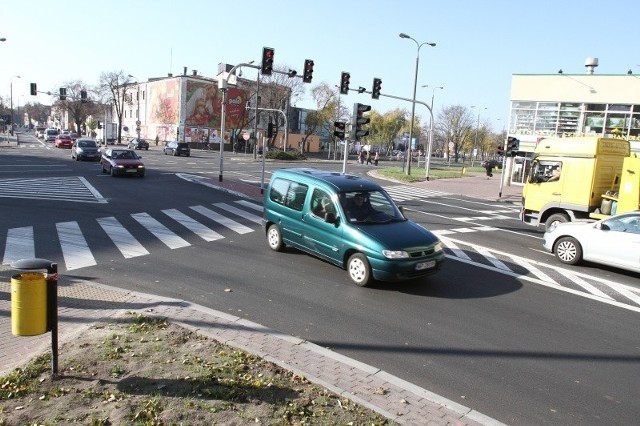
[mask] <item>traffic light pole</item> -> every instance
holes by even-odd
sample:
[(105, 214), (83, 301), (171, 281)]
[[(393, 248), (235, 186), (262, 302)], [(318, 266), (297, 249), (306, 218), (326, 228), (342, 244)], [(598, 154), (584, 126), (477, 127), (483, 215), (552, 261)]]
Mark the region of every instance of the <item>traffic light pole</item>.
[[(414, 104), (420, 104), (426, 107), (430, 114), (431, 121), (433, 122), (433, 112), (431, 107), (427, 103), (417, 100), (400, 97), (397, 96), (380, 93), (379, 96), (411, 102)], [(429, 175), (431, 154), (432, 150), (433, 138), (433, 131), (429, 132), (428, 146), (426, 160), (426, 176), (427, 182), (429, 179)], [(358, 90), (359, 93), (363, 93), (372, 94), (372, 92), (360, 87)], [(411, 157), (409, 157), (408, 161), (411, 162)], [(411, 144), (411, 141), (408, 142)]]

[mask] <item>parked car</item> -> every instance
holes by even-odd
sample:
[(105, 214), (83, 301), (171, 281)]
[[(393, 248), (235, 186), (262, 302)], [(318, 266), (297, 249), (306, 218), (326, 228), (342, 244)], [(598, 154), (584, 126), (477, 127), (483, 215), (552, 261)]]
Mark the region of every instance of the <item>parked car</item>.
[(149, 144), (146, 140), (142, 139), (134, 138), (128, 142), (128, 148), (131, 149), (140, 149), (148, 150), (149, 148)]
[(95, 140), (87, 138), (79, 138), (73, 142), (71, 150), (71, 158), (77, 161), (82, 160), (89, 160), (100, 161), (101, 156), (101, 152)]
[(73, 142), (69, 134), (59, 134), (61, 135), (57, 135), (54, 141), (56, 147), (59, 148), (72, 148)]
[(362, 177), (306, 168), (277, 169), (272, 176), (264, 200), (263, 227), (269, 247), (275, 251), (282, 251), (285, 245), (289, 245), (346, 269), (351, 280), (358, 286), (369, 286), (374, 280), (387, 281), (398, 281), (419, 279), (438, 270), (445, 257), (442, 244), (436, 236), (424, 227), (408, 220), (381, 186)]
[(190, 156), (190, 148), (187, 142), (181, 142), (173, 141), (167, 143), (164, 148), (164, 154), (167, 155), (179, 156), (181, 155)]
[(553, 224), (545, 233), (543, 245), (546, 250), (554, 254), (562, 263), (571, 264), (577, 264), (584, 260), (640, 273), (640, 210), (624, 213), (594, 222), (570, 222)]
[(133, 175), (141, 177), (144, 177), (145, 173), (145, 167), (140, 156), (137, 155), (134, 150), (121, 148), (109, 148), (101, 155), (101, 161), (102, 173), (110, 173), (111, 176)]

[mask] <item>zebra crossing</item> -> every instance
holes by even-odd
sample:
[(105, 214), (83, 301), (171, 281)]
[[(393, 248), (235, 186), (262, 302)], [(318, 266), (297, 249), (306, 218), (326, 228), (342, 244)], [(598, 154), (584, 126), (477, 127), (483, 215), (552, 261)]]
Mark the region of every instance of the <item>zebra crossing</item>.
[(383, 188), (392, 198), (396, 203), (401, 202), (434, 197), (439, 197), (451, 195), (445, 192), (437, 191), (406, 185), (392, 185), (388, 186), (383, 186)]
[(5, 198), (14, 198), (79, 202), (92, 203), (107, 203), (107, 201), (96, 188), (91, 185), (84, 177), (79, 176), (71, 177), (23, 178), (13, 178), (0, 180), (0, 197)]
[[(620, 307), (640, 313), (640, 289), (627, 286), (622, 284), (551, 264), (540, 262), (481, 246), (454, 238), (454, 233), (440, 230), (433, 232), (438, 236), (445, 247), (447, 255), (458, 260), (494, 270), (524, 280)], [(487, 227), (483, 229), (479, 227), (475, 231), (489, 231), (495, 228)]]
[[(233, 204), (225, 203), (213, 203), (209, 205), (195, 205), (183, 210), (177, 209), (164, 209), (155, 215), (147, 212), (131, 213), (128, 217), (118, 218), (113, 216), (96, 218), (95, 222), (102, 230), (110, 242), (120, 253), (125, 260), (150, 254), (149, 250), (134, 235), (136, 230), (132, 226), (143, 228), (162, 244), (172, 250), (188, 247), (192, 244), (172, 230), (174, 223), (207, 242), (211, 242), (225, 238), (224, 232), (241, 235), (256, 231), (261, 223), (262, 206), (248, 200), (236, 200)], [(91, 224), (68, 221), (55, 223), (55, 231), (64, 265), (60, 265), (61, 269), (71, 270), (98, 265), (83, 228), (96, 228)], [(36, 258), (37, 250), (33, 226), (8, 228), (3, 257), (2, 264), (9, 265), (19, 259)]]

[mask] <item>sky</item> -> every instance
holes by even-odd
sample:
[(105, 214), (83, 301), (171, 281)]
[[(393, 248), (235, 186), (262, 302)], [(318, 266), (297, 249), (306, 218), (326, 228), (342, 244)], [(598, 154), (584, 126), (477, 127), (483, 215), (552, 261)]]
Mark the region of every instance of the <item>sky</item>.
[[(79, 80), (96, 86), (101, 73), (123, 71), (141, 81), (187, 71), (210, 77), (217, 75), (218, 64), (260, 63), (263, 47), (274, 47), (274, 66), (295, 69), (301, 74), (305, 58), (314, 60), (313, 82), (306, 85), (306, 96), (295, 106), (312, 109), (311, 87), (320, 82), (338, 86), (342, 71), (351, 73), (351, 89), (361, 86), (371, 91), (373, 77), (383, 80), (380, 100), (352, 91), (342, 97), (343, 104), (363, 103), (382, 113), (398, 108), (411, 112), (411, 100), (417, 80), (416, 100), (433, 106), (435, 118), (444, 107), (459, 105), (478, 111), (478, 120), (498, 132), (507, 126), (512, 74), (556, 74), (560, 68), (566, 74), (585, 74), (585, 58), (599, 58), (596, 74), (640, 74), (640, 7), (636, 0), (541, 0), (531, 1), (507, 0), (368, 0), (314, 1), (272, 0), (218, 1), (200, 0), (112, 0), (107, 2), (79, 0), (0, 0), (0, 43), (0, 96), (8, 98), (12, 89), (14, 106), (30, 102), (52, 103), (49, 95), (30, 96), (30, 83), (36, 83), (38, 90), (55, 92), (67, 82)], [(418, 103), (414, 113), (427, 125), (430, 112)], [(243, 77), (254, 79), (258, 70), (245, 68)], [(412, 39), (399, 38), (400, 32), (409, 35)]]

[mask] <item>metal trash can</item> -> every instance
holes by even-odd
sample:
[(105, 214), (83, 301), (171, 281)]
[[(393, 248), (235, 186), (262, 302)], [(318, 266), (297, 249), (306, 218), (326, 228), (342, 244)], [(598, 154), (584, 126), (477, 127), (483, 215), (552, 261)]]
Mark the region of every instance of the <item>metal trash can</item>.
[(11, 281), (11, 304), (12, 334), (16, 336), (31, 336), (43, 334), (47, 332), (47, 290), (46, 275), (42, 273), (28, 272), (12, 276)]

